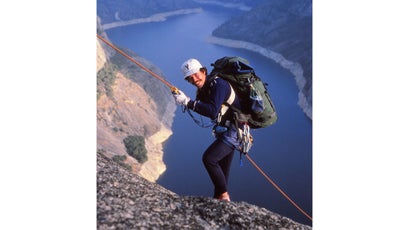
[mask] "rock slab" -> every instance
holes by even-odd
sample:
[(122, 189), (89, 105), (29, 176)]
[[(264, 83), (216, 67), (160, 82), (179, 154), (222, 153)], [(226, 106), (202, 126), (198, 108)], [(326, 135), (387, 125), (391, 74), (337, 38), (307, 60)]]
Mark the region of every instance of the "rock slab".
[(101, 153), (97, 153), (97, 229), (103, 230), (108, 229), (229, 229), (313, 229), (309, 226), (301, 224), (260, 207), (243, 202), (225, 202), (207, 197), (200, 197), (180, 196), (127, 170), (116, 163)]

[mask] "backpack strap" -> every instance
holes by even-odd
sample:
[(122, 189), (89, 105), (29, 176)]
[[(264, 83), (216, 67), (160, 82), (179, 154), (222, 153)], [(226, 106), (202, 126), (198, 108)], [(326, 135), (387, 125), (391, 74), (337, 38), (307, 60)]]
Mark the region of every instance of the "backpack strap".
[(235, 99), (236, 95), (233, 88), (230, 83), (228, 83), (230, 87), (231, 91), (229, 98), (222, 104), (221, 112), (220, 110), (221, 116), (222, 116), (226, 113), (229, 107), (230, 106), (231, 106)]
[[(236, 97), (235, 91), (234, 90), (230, 83), (227, 81), (225, 81), (229, 84), (230, 88), (231, 91), (229, 96), (227, 100), (224, 102), (223, 103), (220, 110), (218, 114), (217, 120), (217, 124), (219, 124), (221, 121), (222, 116), (226, 113), (229, 108), (234, 101)], [(214, 79), (219, 78), (217, 75), (214, 75)]]

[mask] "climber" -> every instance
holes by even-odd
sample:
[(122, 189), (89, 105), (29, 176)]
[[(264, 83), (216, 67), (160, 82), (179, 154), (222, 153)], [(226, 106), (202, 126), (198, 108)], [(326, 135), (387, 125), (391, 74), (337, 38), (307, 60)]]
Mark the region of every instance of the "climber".
[(207, 75), (207, 69), (196, 59), (191, 58), (184, 62), (181, 67), (185, 80), (197, 87), (196, 99), (192, 100), (181, 91), (173, 94), (177, 104), (185, 106), (189, 109), (197, 113), (213, 120), (218, 120), (217, 125), (212, 129), (216, 139), (205, 151), (202, 158), (203, 163), (209, 175), (214, 186), (214, 198), (225, 201), (230, 201), (230, 198), (227, 187), (231, 163), (234, 155), (234, 150), (240, 147), (236, 129), (233, 120), (233, 111), (223, 104), (226, 102), (240, 109), (241, 107), (239, 101), (229, 83), (221, 78)]

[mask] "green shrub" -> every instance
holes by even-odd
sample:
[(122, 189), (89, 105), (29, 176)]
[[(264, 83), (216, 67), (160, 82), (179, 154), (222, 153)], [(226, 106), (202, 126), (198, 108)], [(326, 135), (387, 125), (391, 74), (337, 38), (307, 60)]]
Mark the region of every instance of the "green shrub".
[(117, 163), (124, 168), (129, 171), (133, 170), (132, 169), (132, 166), (125, 163), (124, 161), (126, 160), (127, 156), (125, 155), (116, 155), (112, 157), (112, 160)]
[(143, 136), (127, 136), (123, 141), (127, 150), (127, 153), (134, 158), (141, 164), (147, 161), (147, 151), (145, 145), (145, 141)]
[(112, 86), (115, 80), (115, 74), (117, 70), (117, 68), (115, 65), (107, 63), (108, 64), (105, 64), (103, 68), (98, 71), (97, 76), (97, 97), (98, 99), (101, 94), (100, 88), (104, 88), (107, 96), (110, 97), (112, 96)]
[(124, 162), (126, 159), (127, 158), (126, 155), (115, 155), (115, 157), (114, 155), (112, 159), (116, 162), (119, 163), (120, 162)]

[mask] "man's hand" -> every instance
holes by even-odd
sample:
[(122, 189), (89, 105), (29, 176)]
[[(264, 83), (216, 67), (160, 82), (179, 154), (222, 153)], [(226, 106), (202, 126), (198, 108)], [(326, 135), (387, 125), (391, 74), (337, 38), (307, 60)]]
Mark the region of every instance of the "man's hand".
[(187, 104), (190, 100), (190, 98), (185, 95), (180, 89), (179, 92), (177, 94), (173, 94), (174, 97), (177, 104), (187, 106)]

